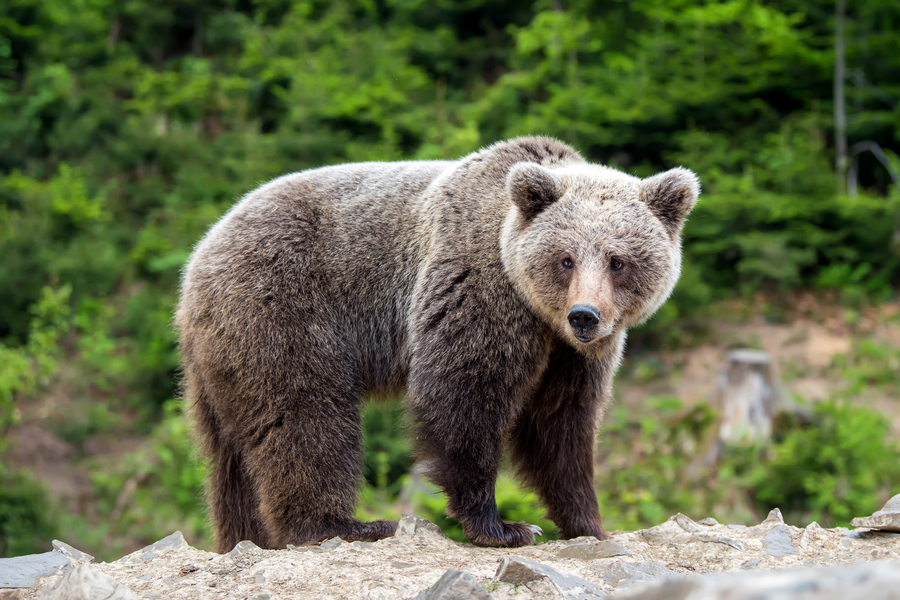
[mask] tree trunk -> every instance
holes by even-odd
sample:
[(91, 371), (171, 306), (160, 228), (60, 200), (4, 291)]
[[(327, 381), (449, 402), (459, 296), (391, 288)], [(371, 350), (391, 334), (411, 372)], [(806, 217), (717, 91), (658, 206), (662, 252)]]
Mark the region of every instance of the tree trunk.
[(835, 54), (834, 77), (834, 107), (836, 158), (836, 172), (838, 180), (839, 193), (843, 193), (845, 189), (845, 181), (848, 165), (848, 152), (847, 147), (845, 99), (844, 87), (845, 75), (845, 50), (844, 29), (846, 0), (837, 0), (835, 14)]

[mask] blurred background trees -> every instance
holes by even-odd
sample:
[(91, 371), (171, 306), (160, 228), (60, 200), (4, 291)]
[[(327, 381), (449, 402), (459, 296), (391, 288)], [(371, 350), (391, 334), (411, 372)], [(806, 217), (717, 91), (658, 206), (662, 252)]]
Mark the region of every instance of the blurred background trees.
[[(35, 422), (72, 449), (68, 459), (88, 474), (90, 506), (61, 502), (59, 493), (48, 498), (7, 452), (0, 470), (0, 553), (15, 554), (46, 544), (46, 531), (65, 530), (67, 540), (104, 555), (183, 527), (195, 537), (206, 536), (198, 486), (202, 473), (191, 454), (176, 397), (178, 355), (170, 323), (181, 267), (199, 237), (242, 194), (270, 178), (291, 171), (348, 161), (453, 158), (520, 133), (553, 135), (578, 148), (587, 158), (642, 176), (680, 164), (698, 172), (705, 192), (685, 231), (685, 268), (674, 297), (650, 323), (632, 335), (632, 348), (680, 348), (696, 343), (710, 317), (738, 304), (769, 319), (790, 318), (794, 291), (808, 290), (841, 306), (851, 326), (867, 305), (896, 301), (900, 272), (900, 194), (885, 166), (867, 152), (857, 157), (858, 196), (844, 196), (844, 174), (835, 171), (834, 90), (835, 3), (830, 0), (616, 0), (464, 0), (0, 0), (0, 427), (11, 434)], [(620, 448), (597, 483), (613, 526), (637, 527), (695, 502), (713, 511), (727, 487), (750, 496), (744, 508), (790, 500), (801, 514), (847, 522), (846, 510), (867, 511), (888, 486), (900, 483), (895, 460), (842, 496), (853, 465), (897, 455), (884, 420), (838, 402), (854, 398), (851, 387), (806, 423), (784, 423), (772, 448), (741, 453), (718, 472), (730, 485), (710, 484), (708, 495), (672, 489), (710, 426), (701, 408), (660, 411), (654, 421), (618, 412), (607, 427), (605, 448)], [(850, 0), (845, 8), (846, 132), (849, 143), (876, 142), (895, 172), (900, 171), (900, 4), (886, 0)], [(364, 512), (390, 514), (410, 466), (396, 405), (368, 408), (369, 462)], [(856, 386), (892, 385), (898, 368), (896, 347), (875, 345), (844, 356), (836, 367)], [(525, 518), (539, 509), (504, 479), (498, 495), (511, 518)], [(812, 442), (851, 448), (836, 458), (804, 456)], [(408, 484), (406, 498), (419, 494), (439, 517), (442, 498)], [(865, 448), (853, 442), (854, 431), (868, 431)], [(833, 473), (834, 486), (810, 474), (824, 471)], [(126, 457), (97, 463), (101, 450)], [(772, 473), (783, 473), (793, 486), (777, 486)]]

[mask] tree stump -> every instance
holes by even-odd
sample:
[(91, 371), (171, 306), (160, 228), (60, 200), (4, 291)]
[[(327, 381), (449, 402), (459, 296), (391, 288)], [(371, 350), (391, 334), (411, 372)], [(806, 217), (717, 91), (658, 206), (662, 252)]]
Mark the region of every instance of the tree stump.
[(729, 352), (725, 366), (719, 375), (714, 400), (714, 405), (720, 416), (718, 436), (722, 442), (755, 441), (768, 440), (771, 436), (774, 417), (777, 413), (789, 408), (787, 398), (768, 353), (760, 351), (742, 349)]

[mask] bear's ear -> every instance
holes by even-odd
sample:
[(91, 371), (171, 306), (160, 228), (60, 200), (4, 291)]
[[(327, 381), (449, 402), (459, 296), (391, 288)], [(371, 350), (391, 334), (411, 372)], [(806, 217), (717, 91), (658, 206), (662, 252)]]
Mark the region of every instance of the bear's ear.
[(526, 221), (530, 221), (538, 214), (562, 196), (564, 192), (563, 186), (557, 177), (549, 170), (535, 163), (522, 162), (514, 165), (511, 169), (507, 179), (507, 189), (512, 200), (522, 213)]
[(648, 204), (652, 211), (662, 222), (673, 238), (679, 235), (686, 217), (696, 204), (700, 191), (700, 185), (697, 177), (693, 172), (682, 167), (678, 167), (641, 181), (641, 199)]

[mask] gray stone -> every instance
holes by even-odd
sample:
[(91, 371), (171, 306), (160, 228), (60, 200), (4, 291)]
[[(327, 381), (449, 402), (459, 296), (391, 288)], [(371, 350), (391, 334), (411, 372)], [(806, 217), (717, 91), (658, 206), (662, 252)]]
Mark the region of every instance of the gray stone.
[(743, 552), (745, 549), (744, 545), (739, 541), (730, 538), (705, 534), (700, 534), (695, 537), (698, 541), (710, 543), (717, 543), (729, 546), (739, 551)]
[(149, 561), (152, 560), (158, 556), (156, 553), (150, 552), (146, 552), (140, 556), (141, 560)]
[(751, 573), (731, 573), (689, 578), (674, 582), (665, 582), (654, 585), (648, 585), (616, 595), (617, 600), (767, 600), (844, 600), (852, 598), (864, 598), (868, 600), (897, 600), (900, 587), (900, 571), (895, 564), (880, 563), (845, 565), (826, 569), (792, 569), (777, 571), (758, 571)]
[(267, 593), (261, 593), (255, 595), (248, 598), (248, 600), (272, 600), (271, 594)]
[(744, 525), (734, 524), (729, 524), (726, 526), (730, 529), (737, 530), (742, 530), (748, 528)]
[(678, 512), (673, 518), (680, 527), (685, 531), (689, 533), (694, 533), (699, 532), (704, 529), (695, 522), (686, 516)]
[(98, 568), (88, 564), (79, 564), (69, 573), (52, 584), (42, 589), (37, 600), (138, 600), (138, 596), (129, 588), (123, 585), (110, 576), (102, 572)]
[(618, 586), (623, 582), (648, 581), (654, 581), (662, 579), (669, 579), (678, 578), (677, 574), (667, 568), (664, 563), (657, 561), (647, 561), (643, 562), (617, 562), (612, 564), (607, 567), (600, 573), (602, 578), (611, 585)]
[(160, 540), (140, 550), (140, 552), (147, 553), (159, 553), (171, 550), (178, 550), (190, 548), (190, 547), (179, 530)]
[(229, 557), (235, 558), (253, 551), (260, 549), (256, 544), (248, 540), (244, 540), (239, 542), (228, 554)]
[(341, 538), (339, 537), (336, 537), (325, 540), (318, 546), (324, 550), (327, 550), (335, 548), (341, 545), (346, 542)]
[(741, 564), (740, 568), (743, 570), (750, 570), (755, 568), (759, 566), (762, 561), (759, 557), (754, 559), (750, 559)]
[(399, 536), (406, 535), (414, 535), (418, 532), (424, 530), (443, 535), (441, 530), (438, 526), (424, 518), (414, 515), (406, 514), (400, 519), (395, 535)]
[(859, 539), (863, 538), (864, 534), (871, 533), (866, 531), (861, 531), (857, 530), (851, 531), (844, 528), (835, 528), (835, 530), (840, 536), (853, 539)]
[(577, 544), (565, 547), (558, 554), (558, 558), (571, 558), (585, 560), (590, 560), (620, 556), (626, 556), (630, 555), (627, 549), (622, 545), (610, 540), (606, 540), (595, 544)]
[(75, 562), (91, 563), (95, 561), (94, 557), (79, 550), (78, 550), (66, 543), (58, 540), (53, 540), (52, 543), (53, 549)]
[(782, 513), (779, 508), (776, 507), (770, 511), (763, 523), (774, 523), (783, 524), (784, 522)]
[(355, 549), (359, 549), (369, 551), (370, 551), (377, 547), (374, 543), (370, 542), (355, 541), (350, 543), (350, 546)]
[(580, 537), (573, 538), (566, 540), (559, 540), (563, 543), (568, 545), (587, 544), (597, 544), (600, 540), (593, 536), (578, 536)]
[(698, 524), (706, 526), (715, 526), (719, 524), (717, 520), (716, 519), (711, 517), (708, 517), (698, 521)]
[[(678, 522), (677, 515), (670, 518), (662, 524), (655, 526), (649, 529), (638, 532), (642, 539), (648, 543), (655, 545), (675, 543), (687, 543), (691, 541), (691, 533), (688, 533), (683, 524)], [(683, 523), (688, 524), (686, 523), (691, 520), (681, 514)], [(695, 525), (698, 531), (702, 530), (701, 526)], [(690, 528), (689, 523), (686, 527)]]
[(900, 513), (900, 494), (898, 494), (889, 499), (888, 501), (881, 510), (875, 512), (872, 516), (880, 516), (886, 514), (893, 514)]
[(805, 550), (809, 548), (810, 543), (818, 538), (818, 533), (822, 531), (822, 529), (817, 522), (813, 521), (804, 529), (799, 542), (801, 548)]
[(436, 583), (416, 596), (413, 600), (490, 600), (491, 596), (477, 581), (473, 576), (449, 568)]
[(765, 553), (776, 558), (798, 553), (797, 548), (793, 545), (790, 532), (787, 526), (782, 524), (775, 527), (768, 531), (763, 541)]
[(595, 585), (585, 580), (570, 574), (560, 571), (531, 559), (517, 556), (504, 557), (494, 578), (494, 580), (515, 585), (524, 585), (528, 587), (534, 584), (546, 582), (556, 593), (565, 598), (590, 600), (598, 598), (605, 598), (605, 594)]
[(869, 517), (861, 517), (855, 518), (851, 521), (851, 525), (855, 527), (862, 527), (884, 531), (896, 532), (900, 532), (900, 493), (890, 499), (881, 510), (875, 512)]
[(72, 564), (67, 557), (57, 551), (39, 554), (0, 559), (0, 588), (28, 588), (34, 586), (38, 577), (57, 574), (71, 570)]

